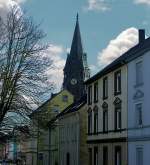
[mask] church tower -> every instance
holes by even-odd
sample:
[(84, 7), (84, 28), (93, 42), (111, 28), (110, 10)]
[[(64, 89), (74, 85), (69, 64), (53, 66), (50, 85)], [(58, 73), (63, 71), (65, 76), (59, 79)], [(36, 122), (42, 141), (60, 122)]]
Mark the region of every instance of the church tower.
[(79, 24), (78, 15), (77, 13), (76, 23), (73, 38), (71, 47), (70, 54), (68, 54), (66, 62), (64, 69), (64, 74), (63, 89), (67, 89), (68, 91), (74, 95), (75, 100), (77, 100), (81, 98), (85, 93), (85, 90), (84, 81), (90, 77), (90, 72), (87, 63), (87, 57), (85, 53), (84, 54), (82, 44)]

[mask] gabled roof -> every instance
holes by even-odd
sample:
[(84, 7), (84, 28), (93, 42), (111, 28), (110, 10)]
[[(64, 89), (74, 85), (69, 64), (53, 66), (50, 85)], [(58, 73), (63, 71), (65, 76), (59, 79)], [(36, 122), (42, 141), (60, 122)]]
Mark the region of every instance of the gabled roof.
[(146, 39), (143, 42), (139, 43), (130, 49), (122, 55), (107, 66), (96, 74), (86, 81), (85, 80), (85, 84), (89, 84), (105, 75), (114, 70), (131, 61), (138, 57), (139, 57), (145, 53), (146, 52), (150, 50), (150, 37)]
[[(51, 93), (51, 97), (46, 101), (42, 104), (28, 116), (31, 117), (36, 114), (40, 112), (43, 112), (42, 106), (43, 108), (46, 104), (47, 106), (47, 102), (48, 103), (60, 94), (64, 91), (67, 91), (68, 94), (72, 95), (68, 90), (64, 89), (56, 93)], [(46, 108), (45, 111), (47, 110)]]
[(48, 125), (50, 125), (54, 123), (55, 121), (61, 117), (65, 116), (67, 114), (78, 111), (79, 109), (80, 111), (80, 108), (86, 104), (86, 100), (87, 98), (85, 94), (81, 99), (75, 102), (70, 105), (55, 117), (53, 119), (49, 121)]
[(87, 98), (85, 94), (80, 100), (75, 102), (62, 111), (61, 113), (57, 115), (57, 119), (58, 118), (67, 114), (70, 113), (77, 111), (83, 106), (86, 104), (86, 98)]
[(61, 90), (60, 92), (56, 93), (51, 93), (51, 97), (41, 105), (29, 115), (31, 117), (37, 113), (41, 112), (43, 110), (41, 108), (44, 106), (53, 99), (57, 96), (63, 91)]

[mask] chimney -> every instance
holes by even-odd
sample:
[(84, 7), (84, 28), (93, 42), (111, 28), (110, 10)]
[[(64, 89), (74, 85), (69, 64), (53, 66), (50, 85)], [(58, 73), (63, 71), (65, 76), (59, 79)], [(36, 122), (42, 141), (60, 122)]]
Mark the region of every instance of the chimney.
[(139, 43), (141, 43), (145, 41), (145, 30), (143, 29), (139, 29)]

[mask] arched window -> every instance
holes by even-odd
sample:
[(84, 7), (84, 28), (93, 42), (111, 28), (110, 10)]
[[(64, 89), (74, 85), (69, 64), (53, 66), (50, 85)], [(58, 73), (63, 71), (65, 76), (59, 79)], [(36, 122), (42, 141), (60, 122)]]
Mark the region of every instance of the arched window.
[(94, 112), (94, 133), (97, 134), (98, 132), (98, 107), (96, 105), (93, 110)]
[(121, 102), (120, 98), (117, 97), (114, 102), (115, 115), (114, 116), (114, 124), (115, 130), (120, 130), (121, 128), (122, 119), (121, 114), (121, 106), (122, 100)]
[(103, 110), (103, 132), (108, 132), (108, 105), (105, 101), (102, 106)]
[(88, 113), (88, 134), (91, 134), (92, 132), (92, 110), (93, 109), (89, 108)]

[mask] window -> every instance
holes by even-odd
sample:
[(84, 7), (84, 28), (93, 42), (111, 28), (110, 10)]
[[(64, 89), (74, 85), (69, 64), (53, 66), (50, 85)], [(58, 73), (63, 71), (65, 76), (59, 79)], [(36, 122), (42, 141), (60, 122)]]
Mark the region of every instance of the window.
[(103, 132), (108, 132), (108, 105), (105, 101), (102, 106), (103, 110)]
[(143, 124), (142, 119), (142, 103), (138, 104), (136, 104), (136, 125), (139, 126)]
[(121, 116), (121, 108), (122, 100), (121, 102), (120, 98), (117, 97), (114, 102), (115, 110), (114, 118), (115, 130), (121, 130), (122, 117)]
[(94, 147), (94, 165), (98, 165), (98, 147)]
[(115, 149), (115, 165), (121, 165), (121, 147), (120, 146), (116, 146)]
[(121, 94), (121, 70), (120, 70), (116, 72), (115, 71), (114, 78), (114, 94), (116, 95)]
[(108, 97), (108, 78), (106, 76), (103, 80), (103, 99), (107, 99)]
[(95, 134), (98, 133), (98, 107), (94, 107), (94, 132)]
[(64, 102), (68, 102), (68, 96), (67, 95), (63, 95), (62, 98), (63, 103)]
[(89, 165), (92, 165), (92, 148), (90, 148), (88, 149), (89, 155)]
[(108, 109), (104, 109), (103, 112), (103, 132), (108, 132)]
[(43, 160), (43, 153), (38, 153), (38, 158), (39, 160)]
[(143, 165), (143, 148), (142, 147), (138, 147), (137, 149), (136, 147), (136, 165)]
[(71, 154), (67, 153), (66, 158), (66, 165), (70, 165), (70, 155)]
[(98, 83), (97, 81), (94, 85), (94, 102), (98, 102)]
[(142, 61), (140, 61), (136, 63), (136, 85), (141, 85), (143, 82), (143, 66)]
[(92, 86), (89, 86), (88, 89), (88, 104), (91, 105), (92, 103)]
[(88, 134), (91, 134), (92, 132), (92, 112), (91, 108), (88, 112)]
[(105, 147), (103, 147), (103, 165), (108, 165), (108, 149), (105, 145)]
[(115, 130), (120, 130), (121, 128), (121, 108), (115, 108)]

